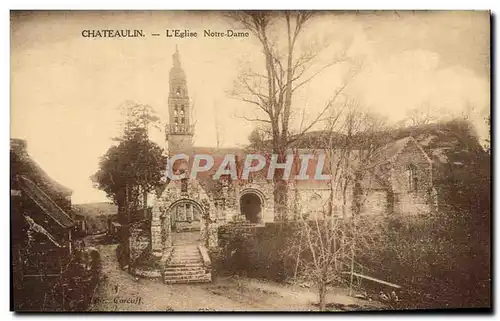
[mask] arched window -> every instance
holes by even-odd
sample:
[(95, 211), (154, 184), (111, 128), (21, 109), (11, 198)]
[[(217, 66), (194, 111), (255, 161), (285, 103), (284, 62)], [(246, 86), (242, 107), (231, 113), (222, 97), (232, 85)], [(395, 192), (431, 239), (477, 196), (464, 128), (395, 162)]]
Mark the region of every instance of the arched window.
[(411, 164), (408, 167), (407, 171), (408, 175), (408, 190), (411, 192), (416, 192), (418, 189), (418, 183), (417, 168), (415, 165)]
[(315, 193), (310, 196), (309, 201), (307, 206), (312, 214), (316, 215), (318, 214), (322, 214), (324, 209), (323, 206), (324, 205), (323, 202), (321, 195)]
[(172, 220), (172, 224), (173, 223), (180, 221), (189, 222), (195, 221), (199, 221), (201, 217), (201, 213), (199, 207), (192, 204), (188, 202), (181, 202), (175, 206), (174, 211), (175, 218)]

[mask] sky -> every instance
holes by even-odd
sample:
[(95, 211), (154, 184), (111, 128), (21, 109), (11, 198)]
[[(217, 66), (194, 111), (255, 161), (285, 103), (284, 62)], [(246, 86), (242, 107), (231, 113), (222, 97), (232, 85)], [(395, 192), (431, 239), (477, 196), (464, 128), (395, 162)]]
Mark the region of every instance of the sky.
[[(191, 104), (194, 108), (195, 144), (199, 146), (215, 146), (218, 130), (222, 147), (244, 146), (255, 123), (248, 122), (241, 116), (260, 116), (255, 109), (230, 96), (235, 81), (244, 67), (262, 70), (262, 55), (257, 38), (203, 38), (203, 29), (222, 31), (239, 27), (217, 12), (169, 12), (153, 11), (121, 12), (54, 12), (47, 11), (18, 13), (11, 16), (11, 137), (27, 139), (29, 153), (51, 177), (73, 190), (73, 204), (107, 200), (104, 193), (94, 188), (89, 178), (97, 169), (99, 159), (112, 144), (111, 138), (119, 133), (120, 108), (128, 100), (154, 107), (164, 122), (168, 122), (168, 78), (175, 46), (179, 48), (182, 66), (186, 73)], [(319, 13), (306, 27), (299, 41), (299, 49), (314, 47), (320, 53), (311, 69), (312, 73), (331, 61), (338, 52), (344, 52), (355, 64), (357, 72), (345, 88), (345, 94), (356, 99), (363, 108), (382, 115), (394, 124), (406, 118), (408, 110), (427, 105), (440, 116), (443, 112), (453, 115), (468, 114), (481, 138), (485, 138), (488, 131), (484, 121), (490, 111), (490, 35), (489, 16), (487, 12), (430, 12), (373, 12)], [(342, 63), (326, 69), (294, 95), (294, 111), (312, 119), (333, 95), (354, 65)], [(87, 29), (142, 29), (147, 35), (143, 38), (85, 38), (80, 34)], [(150, 37), (151, 32), (164, 34), (166, 29), (185, 29), (198, 32), (198, 38), (180, 38)], [(278, 24), (273, 27), (273, 36), (282, 39), (285, 26)], [(153, 140), (164, 147), (163, 133), (152, 133)]]

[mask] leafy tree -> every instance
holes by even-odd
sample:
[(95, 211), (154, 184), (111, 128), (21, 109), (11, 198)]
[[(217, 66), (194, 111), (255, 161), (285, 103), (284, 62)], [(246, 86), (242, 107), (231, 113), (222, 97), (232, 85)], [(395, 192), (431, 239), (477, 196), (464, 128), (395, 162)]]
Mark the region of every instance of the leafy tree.
[(91, 178), (98, 188), (104, 191), (119, 207), (120, 221), (127, 224), (132, 218), (130, 214), (138, 209), (142, 193), (144, 210), (147, 211), (147, 194), (152, 191), (162, 183), (166, 161), (162, 148), (148, 138), (148, 130), (151, 124), (155, 125), (159, 121), (150, 106), (129, 104), (124, 107), (126, 114), (125, 125), (121, 136), (114, 139), (119, 144), (109, 148), (106, 154), (102, 156), (99, 165), (99, 169)]

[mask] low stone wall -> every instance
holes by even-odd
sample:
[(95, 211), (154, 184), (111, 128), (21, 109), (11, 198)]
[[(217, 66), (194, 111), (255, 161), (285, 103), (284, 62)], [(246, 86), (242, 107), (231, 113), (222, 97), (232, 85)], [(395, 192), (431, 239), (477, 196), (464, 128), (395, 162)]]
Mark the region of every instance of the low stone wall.
[(161, 271), (158, 267), (158, 269), (153, 269), (149, 267), (145, 267), (140, 266), (132, 268), (131, 268), (130, 272), (134, 275), (139, 277), (153, 279), (160, 279), (162, 276)]
[(142, 256), (146, 255), (150, 250), (149, 221), (140, 221), (131, 225), (129, 229), (129, 240), (128, 238), (129, 246), (129, 263), (133, 264)]
[(198, 248), (199, 251), (203, 259), (203, 263), (205, 267), (207, 270), (211, 270), (211, 260), (208, 251), (205, 247), (199, 245)]

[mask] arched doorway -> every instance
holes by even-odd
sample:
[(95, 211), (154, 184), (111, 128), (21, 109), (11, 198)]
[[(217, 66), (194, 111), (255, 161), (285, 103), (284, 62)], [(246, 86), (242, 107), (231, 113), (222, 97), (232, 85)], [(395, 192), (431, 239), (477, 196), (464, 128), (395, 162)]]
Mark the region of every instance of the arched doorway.
[(198, 203), (190, 199), (181, 199), (172, 204), (169, 209), (170, 219), (170, 230), (172, 234), (172, 241), (173, 245), (183, 245), (196, 244), (200, 243), (200, 236), (202, 213), (202, 208)]
[(242, 215), (245, 215), (246, 219), (252, 223), (260, 223), (262, 219), (262, 209), (263, 205), (260, 197), (255, 193), (248, 192), (250, 193), (245, 193), (241, 196), (240, 201), (240, 210)]

